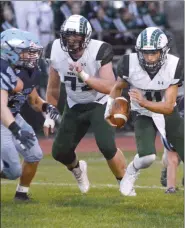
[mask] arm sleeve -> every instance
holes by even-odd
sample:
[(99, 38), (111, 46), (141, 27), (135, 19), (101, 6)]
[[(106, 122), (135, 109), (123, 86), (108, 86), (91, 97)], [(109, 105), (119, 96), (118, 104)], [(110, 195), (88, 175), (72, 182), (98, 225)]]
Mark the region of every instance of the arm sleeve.
[(97, 61), (101, 61), (101, 66), (102, 66), (112, 61), (114, 55), (112, 45), (111, 45), (107, 43), (103, 43), (100, 48), (97, 55), (96, 59)]
[(184, 70), (182, 61), (179, 59), (176, 69), (175, 73), (174, 78), (172, 81), (171, 85), (178, 85), (179, 87), (182, 86), (182, 82), (184, 81)]
[(16, 87), (17, 83), (17, 77), (13, 70), (10, 66), (3, 66), (2, 64), (1, 69), (0, 77), (1, 83), (0, 81), (1, 87), (2, 90), (11, 91)]
[(127, 81), (129, 80), (129, 55), (123, 55), (118, 62), (117, 67), (117, 76), (118, 76), (123, 79)]

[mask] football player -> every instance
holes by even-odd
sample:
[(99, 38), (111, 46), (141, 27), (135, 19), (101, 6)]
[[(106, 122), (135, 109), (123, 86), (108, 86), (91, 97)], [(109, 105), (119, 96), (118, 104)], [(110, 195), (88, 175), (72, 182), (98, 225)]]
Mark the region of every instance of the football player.
[(129, 95), (131, 100), (131, 104), (132, 116), (134, 121), (135, 135), (137, 147), (137, 153), (132, 162), (128, 166), (125, 175), (120, 184), (120, 190), (123, 195), (129, 195), (133, 188), (140, 169), (148, 168), (155, 160), (156, 156), (155, 140), (157, 131), (159, 131), (163, 139), (164, 145), (170, 150), (175, 149), (183, 161), (184, 159), (184, 123), (177, 110), (176, 105), (176, 101), (178, 88), (182, 83), (182, 67), (179, 58), (168, 53), (169, 47), (168, 39), (162, 30), (156, 27), (149, 27), (142, 31), (139, 35), (136, 42), (136, 53), (132, 53), (128, 55), (124, 55), (119, 62), (117, 68), (118, 79), (111, 92), (107, 104), (105, 114), (105, 118), (110, 123), (111, 108), (115, 98), (121, 95), (122, 89), (126, 88), (130, 85)]
[[(9, 29), (1, 33), (1, 110), (1, 162), (2, 166), (1, 171), (1, 178), (5, 178), (10, 180), (14, 180), (20, 177), (20, 181), (17, 187), (14, 199), (25, 201), (30, 199), (28, 193), (31, 182), (36, 172), (39, 161), (42, 159), (43, 155), (34, 131), (30, 125), (24, 120), (20, 114), (21, 108), (27, 100), (35, 111), (45, 112), (53, 121), (58, 118), (59, 114), (56, 108), (45, 101), (38, 95), (36, 88), (39, 82), (40, 71), (37, 65), (43, 49), (38, 40), (35, 36), (28, 32), (17, 29)], [(22, 167), (21, 166), (19, 157), (19, 153), (23, 156), (24, 160)]]
[[(72, 15), (65, 21), (61, 27), (60, 34), (60, 39), (56, 39), (52, 45), (51, 58), (51, 62), (47, 92), (47, 101), (56, 106), (58, 102), (61, 82), (65, 83), (67, 98), (61, 122), (53, 144), (52, 153), (54, 159), (66, 166), (72, 173), (76, 179), (80, 190), (83, 193), (88, 192), (90, 186), (87, 174), (87, 163), (84, 161), (79, 161), (76, 155), (75, 150), (80, 141), (91, 126), (94, 133), (97, 145), (107, 161), (109, 167), (119, 182), (123, 177), (125, 170), (125, 159), (121, 151), (115, 147), (114, 130), (104, 119), (104, 111), (110, 89), (115, 81), (115, 77), (112, 68), (112, 61), (113, 55), (112, 46), (107, 43), (97, 40), (91, 39), (91, 35), (92, 31), (91, 26), (87, 19), (80, 15)], [(45, 132), (48, 136), (49, 125), (46, 118), (45, 125)]]

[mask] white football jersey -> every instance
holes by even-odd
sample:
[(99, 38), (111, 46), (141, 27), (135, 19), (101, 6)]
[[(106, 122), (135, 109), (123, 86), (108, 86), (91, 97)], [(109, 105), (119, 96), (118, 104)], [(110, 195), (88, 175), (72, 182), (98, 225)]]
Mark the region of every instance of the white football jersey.
[[(170, 85), (179, 84), (181, 83), (181, 79), (182, 75), (180, 73), (178, 69), (179, 58), (171, 54), (167, 54), (167, 58), (165, 64), (161, 68), (157, 74), (152, 78), (149, 75), (140, 65), (138, 60), (137, 53), (131, 53), (131, 54), (123, 56), (120, 60), (118, 64), (117, 71), (118, 76), (126, 80), (129, 84), (131, 89), (136, 88), (140, 90), (145, 97), (149, 100), (158, 102), (159, 101), (164, 101), (164, 95), (165, 91)], [(151, 116), (152, 112), (142, 107), (135, 101), (131, 101), (131, 109), (140, 113), (144, 115)]]
[[(70, 108), (76, 104), (84, 104), (92, 102), (97, 102), (103, 104), (107, 101), (107, 95), (100, 93), (95, 90), (90, 88), (87, 84), (83, 82), (78, 78), (73, 71), (69, 70), (69, 64), (73, 62), (73, 60), (68, 53), (63, 51), (60, 44), (60, 39), (56, 39), (52, 45), (51, 56), (51, 65), (58, 73), (60, 77), (61, 82), (65, 83), (65, 85), (67, 96), (67, 101)], [(91, 40), (84, 52), (82, 56), (78, 61), (82, 66), (84, 71), (92, 77), (99, 78), (99, 69), (105, 64), (111, 61), (113, 56), (112, 49), (111, 45), (101, 41), (91, 39)]]

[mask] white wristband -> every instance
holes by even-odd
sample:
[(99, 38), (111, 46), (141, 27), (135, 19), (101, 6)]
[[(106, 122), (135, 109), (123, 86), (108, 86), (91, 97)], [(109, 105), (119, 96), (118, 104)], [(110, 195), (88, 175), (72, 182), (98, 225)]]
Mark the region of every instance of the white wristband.
[(105, 119), (109, 117), (110, 116), (112, 107), (115, 99), (109, 96), (107, 102), (106, 109), (105, 110), (104, 117)]
[(115, 99), (109, 96), (107, 101), (107, 105), (111, 107), (112, 108), (113, 103)]
[(90, 76), (82, 70), (79, 74), (78, 72), (79, 77), (81, 78), (83, 82), (86, 82), (89, 78)]

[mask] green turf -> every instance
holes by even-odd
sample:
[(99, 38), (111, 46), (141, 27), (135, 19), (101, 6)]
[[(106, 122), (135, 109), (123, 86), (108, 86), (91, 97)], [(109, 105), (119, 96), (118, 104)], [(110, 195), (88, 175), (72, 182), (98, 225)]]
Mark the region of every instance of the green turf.
[[(72, 175), (63, 167), (49, 156), (44, 157), (40, 165), (38, 171), (31, 189), (31, 194), (34, 199), (32, 203), (14, 203), (12, 199), (16, 186), (17, 181), (3, 181), (1, 189), (1, 228), (8, 228), (10, 227), (15, 228), (156, 228), (179, 228), (183, 227), (184, 192), (181, 188), (175, 195), (168, 195), (164, 194), (164, 189), (150, 188), (136, 188), (137, 197), (124, 197), (120, 195), (116, 181), (106, 165), (106, 162), (99, 153), (83, 153), (78, 156), (87, 161), (89, 177), (92, 187), (87, 195), (82, 195), (78, 189)], [(156, 186), (161, 187), (160, 182), (160, 173), (161, 165), (159, 157), (156, 162), (150, 168), (143, 170), (136, 183), (137, 186)], [(182, 164), (178, 170), (178, 183), (180, 187), (182, 175)], [(134, 155), (131, 153), (125, 153), (128, 163)]]

